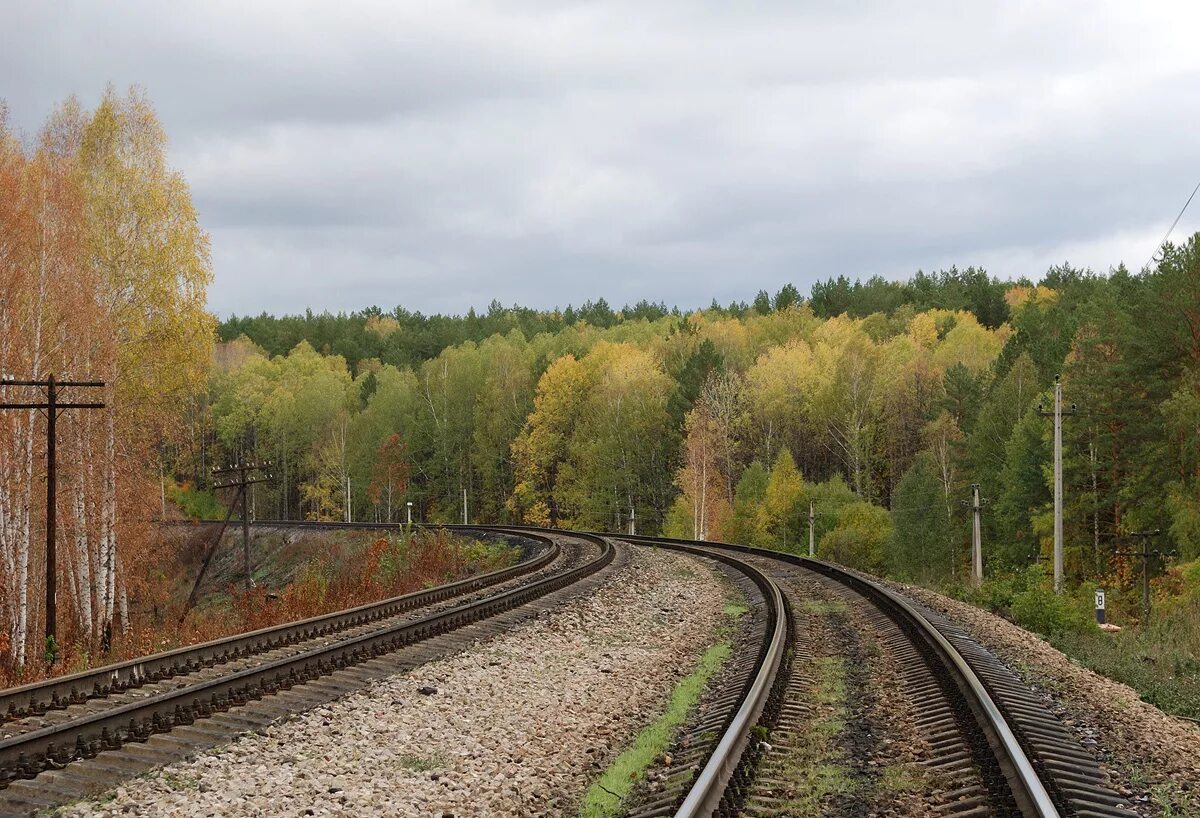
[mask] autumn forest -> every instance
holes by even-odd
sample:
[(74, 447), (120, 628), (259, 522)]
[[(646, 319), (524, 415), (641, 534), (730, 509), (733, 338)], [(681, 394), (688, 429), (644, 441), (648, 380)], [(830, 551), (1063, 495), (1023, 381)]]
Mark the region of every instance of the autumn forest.
[[(1170, 246), (1147, 269), (1096, 272), (1063, 265), (1008, 282), (975, 267), (917, 274), (906, 280), (827, 278), (804, 292), (790, 285), (742, 303), (685, 309), (645, 302), (615, 310), (602, 299), (562, 310), (493, 305), (461, 316), (427, 316), (405, 308), (216, 319), (204, 310), (205, 289), (212, 275), (207, 242), (184, 180), (167, 166), (165, 134), (144, 96), (109, 93), (93, 112), (68, 101), (33, 141), (0, 127), (0, 370), (30, 378), (54, 374), (102, 379), (108, 411), (69, 417), (59, 431), (60, 591), (72, 638), (95, 648), (164, 601), (154, 565), (164, 558), (153, 520), (223, 513), (210, 469), (244, 458), (273, 461), (274, 483), (254, 487), (250, 508), (255, 519), (407, 520), (434, 522), (496, 522), (654, 533), (807, 552), (811, 509), (817, 554), (871, 572), (938, 585), (964, 580), (970, 554), (970, 485), (981, 486), (986, 572), (1027, 571), (1044, 563), (1051, 539), (1050, 424), (1041, 413), (1057, 375), (1076, 412), (1064, 424), (1065, 541), (1068, 583), (1129, 574), (1131, 564), (1118, 554), (1131, 531), (1158, 529), (1183, 561), (1200, 556), (1200, 235)], [(39, 655), (43, 420), (32, 411), (0, 413), (0, 655), (10, 668)]]

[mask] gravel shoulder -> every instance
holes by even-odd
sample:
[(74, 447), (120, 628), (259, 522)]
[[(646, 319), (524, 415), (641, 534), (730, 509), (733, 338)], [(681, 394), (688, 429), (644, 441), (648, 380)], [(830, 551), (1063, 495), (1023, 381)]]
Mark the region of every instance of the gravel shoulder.
[(101, 798), (64, 807), (59, 814), (72, 817), (121, 815), (228, 816), (557, 816), (574, 815), (581, 795), (642, 727), (658, 715), (676, 683), (690, 671), (723, 622), (726, 587), (718, 574), (686, 556), (638, 547), (629, 563), (591, 594), (571, 602), (489, 642), (382, 681), (324, 707), (303, 713), (222, 747), (132, 781)]
[(1128, 796), (1139, 813), (1149, 816), (1200, 816), (1200, 725), (1168, 715), (1142, 700), (1132, 688), (1086, 669), (1037, 636), (1000, 617), (970, 605), (919, 587), (888, 583), (904, 593), (954, 620), (1003, 660), (1027, 682), (1040, 691), (1052, 711), (1077, 734), (1081, 742), (1109, 772), (1122, 795)]

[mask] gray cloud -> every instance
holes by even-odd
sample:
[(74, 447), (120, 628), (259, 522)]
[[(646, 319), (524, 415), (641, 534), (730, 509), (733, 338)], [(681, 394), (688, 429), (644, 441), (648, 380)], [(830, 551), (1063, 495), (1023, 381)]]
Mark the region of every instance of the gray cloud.
[[(172, 138), (172, 162), (188, 176), (204, 225), (212, 232), (216, 277), (209, 300), (218, 313), (356, 308), (370, 304), (459, 312), (492, 300), (548, 306), (603, 296), (617, 303), (644, 298), (697, 306), (837, 274), (906, 276), (918, 268), (978, 264), (1002, 276), (1034, 275), (1062, 260), (1103, 269), (1121, 261), (1141, 266), (1195, 180), (1193, 123), (1200, 121), (1200, 57), (1190, 35), (1200, 22), (1196, 5), (1080, 2), (1060, 4), (869, 4), (513, 3), (504, 4), (220, 3), (29, 4), (0, 12), (0, 90), (17, 122), (32, 133), (54, 104), (72, 92), (93, 103), (107, 82), (145, 85)], [(1200, 228), (1200, 215), (1188, 214), (1179, 234)]]

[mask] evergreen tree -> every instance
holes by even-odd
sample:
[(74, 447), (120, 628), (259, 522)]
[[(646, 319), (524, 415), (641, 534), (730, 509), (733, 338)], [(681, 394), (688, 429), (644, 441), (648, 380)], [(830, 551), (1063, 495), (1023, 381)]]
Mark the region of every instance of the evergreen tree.
[(1004, 465), (998, 473), (999, 483), (986, 489), (996, 497), (990, 513), (984, 516), (989, 552), (996, 555), (997, 563), (1013, 568), (1027, 565), (1036, 558), (1040, 546), (1033, 519), (1052, 499), (1047, 473), (1052, 469), (1048, 422), (1031, 406), (1014, 427), (1006, 444)]
[(892, 535), (888, 545), (886, 564), (894, 576), (925, 583), (942, 582), (956, 573), (959, 560), (951, 547), (957, 538), (952, 528), (956, 516), (948, 512), (940, 471), (929, 452), (920, 452), (899, 482), (893, 496), (892, 519)]

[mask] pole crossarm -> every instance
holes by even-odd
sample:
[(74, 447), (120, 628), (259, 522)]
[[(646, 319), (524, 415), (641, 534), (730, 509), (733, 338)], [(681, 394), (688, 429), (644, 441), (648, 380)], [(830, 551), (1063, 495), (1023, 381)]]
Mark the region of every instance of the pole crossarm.
[(249, 479), (245, 481), (237, 481), (222, 483), (218, 484), (214, 483), (213, 490), (235, 487), (252, 485), (261, 483), (265, 483), (273, 481), (274, 475), (267, 475), (259, 478)]
[(0, 403), (0, 409), (48, 409), (53, 408), (57, 410), (70, 409), (101, 409), (106, 408), (106, 404), (100, 402), (78, 403), (62, 403), (56, 402), (52, 405), (49, 403)]
[[(48, 380), (21, 380), (5, 378), (0, 378), (0, 387), (7, 386), (27, 386), (46, 387), (50, 384)], [(103, 387), (107, 384), (102, 381), (61, 381), (56, 379), (54, 382), (57, 387), (91, 387), (96, 388)]]
[[(242, 509), (243, 557), (246, 589), (250, 590), (254, 585), (251, 571), (249, 523), (249, 487), (256, 484), (272, 482), (275, 476), (266, 470), (273, 465), (273, 461), (256, 461), (252, 462), (242, 462), (212, 469), (211, 474), (215, 477), (222, 475), (237, 475), (213, 484), (213, 489), (237, 488), (237, 495), (231, 500), (230, 514), (240, 498)], [(193, 590), (193, 595), (203, 575), (203, 569), (197, 579)], [(252, 472), (261, 472), (255, 477)]]
[(215, 476), (216, 475), (234, 473), (238, 473), (244, 470), (250, 471), (255, 470), (261, 470), (273, 465), (273, 461), (263, 461), (259, 462), (231, 465), (224, 467), (213, 468), (210, 473)]

